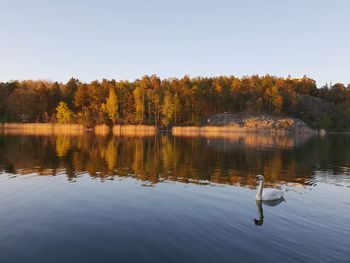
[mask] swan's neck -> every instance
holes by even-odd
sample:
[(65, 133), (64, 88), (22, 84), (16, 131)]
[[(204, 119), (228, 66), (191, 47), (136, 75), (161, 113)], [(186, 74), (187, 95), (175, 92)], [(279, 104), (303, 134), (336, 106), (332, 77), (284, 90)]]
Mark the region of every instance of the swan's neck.
[(255, 199), (258, 200), (262, 200), (263, 187), (264, 185), (263, 181), (260, 181), (257, 193)]

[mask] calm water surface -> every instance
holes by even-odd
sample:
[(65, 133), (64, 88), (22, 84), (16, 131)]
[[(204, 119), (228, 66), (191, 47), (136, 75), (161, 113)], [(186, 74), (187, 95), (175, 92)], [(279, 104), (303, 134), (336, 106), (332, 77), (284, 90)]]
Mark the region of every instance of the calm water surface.
[[(134, 138), (130, 137), (60, 136), (34, 136), (0, 135), (0, 262), (340, 262), (350, 262), (350, 135), (328, 135), (324, 137), (248, 135), (237, 134), (225, 138), (177, 137), (166, 135)], [(285, 190), (285, 203), (263, 204), (255, 202), (256, 185), (254, 178), (257, 173), (265, 174), (267, 186)]]

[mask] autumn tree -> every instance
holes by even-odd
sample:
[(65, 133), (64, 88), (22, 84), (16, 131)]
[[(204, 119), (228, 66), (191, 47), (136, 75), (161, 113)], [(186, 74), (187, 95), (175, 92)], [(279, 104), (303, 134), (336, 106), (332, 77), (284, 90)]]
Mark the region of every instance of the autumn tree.
[(107, 114), (110, 120), (112, 120), (112, 123), (115, 123), (119, 116), (118, 111), (118, 98), (117, 96), (114, 88), (110, 88), (109, 92), (109, 96), (105, 104), (103, 102), (102, 107), (102, 108)]
[(5, 83), (0, 83), (0, 123), (3, 122), (5, 122), (7, 119), (6, 112), (7, 106), (7, 102), (9, 94), (10, 93)]
[(62, 102), (60, 102), (56, 109), (57, 113), (56, 116), (58, 123), (67, 124), (72, 123), (73, 119), (73, 113), (69, 108), (66, 103)]
[(62, 98), (65, 103), (71, 108), (74, 106), (74, 96), (77, 90), (80, 83), (81, 82), (77, 79), (72, 78), (63, 86), (62, 93)]
[(181, 103), (177, 93), (176, 93), (173, 98), (174, 112), (174, 123), (177, 123), (178, 121), (181, 105)]
[(34, 91), (30, 89), (21, 87), (16, 89), (8, 96), (7, 105), (8, 105), (6, 110), (8, 115), (9, 119), (14, 122), (36, 122), (37, 118), (38, 108), (37, 97)]
[(166, 91), (165, 93), (163, 105), (162, 110), (163, 114), (162, 123), (164, 126), (169, 126), (170, 123), (172, 123), (174, 116), (175, 111), (174, 102), (172, 97), (169, 91)]
[(137, 86), (133, 92), (135, 103), (135, 121), (138, 123), (143, 123), (144, 113), (145, 105), (144, 107), (145, 95), (145, 91), (143, 87), (141, 86)]

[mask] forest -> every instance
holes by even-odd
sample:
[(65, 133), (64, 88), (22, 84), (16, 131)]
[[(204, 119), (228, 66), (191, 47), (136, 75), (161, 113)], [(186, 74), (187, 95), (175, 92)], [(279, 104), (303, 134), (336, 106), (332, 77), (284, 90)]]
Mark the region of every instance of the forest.
[(8, 122), (21, 123), (78, 123), (90, 127), (100, 124), (141, 124), (154, 125), (160, 127), (170, 127), (174, 125), (200, 125), (203, 118), (211, 114), (226, 112), (248, 112), (252, 114), (260, 114), (264, 113), (276, 115), (298, 117), (314, 128), (323, 128), (327, 130), (344, 131), (350, 131), (350, 84), (346, 85), (338, 83), (317, 88), (315, 80), (305, 76), (301, 78), (285, 78), (268, 75), (262, 76), (255, 75), (238, 78), (233, 76), (203, 77), (189, 77), (162, 79), (155, 75), (143, 77), (134, 81), (101, 80), (84, 83), (72, 77), (67, 83), (62, 83), (43, 80), (33, 80), (0, 82), (0, 123)]

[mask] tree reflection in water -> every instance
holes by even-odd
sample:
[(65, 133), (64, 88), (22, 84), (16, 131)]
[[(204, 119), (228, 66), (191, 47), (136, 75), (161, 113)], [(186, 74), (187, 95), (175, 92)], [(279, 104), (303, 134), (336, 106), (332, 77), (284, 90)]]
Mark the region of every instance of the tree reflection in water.
[(326, 138), (314, 137), (250, 134), (236, 134), (226, 138), (182, 137), (161, 134), (156, 136), (140, 137), (129, 137), (97, 136), (88, 134), (83, 136), (60, 135), (52, 136), (0, 136), (0, 169), (7, 173), (25, 174), (34, 173), (45, 176), (55, 175), (65, 173), (68, 180), (75, 180), (79, 175), (84, 174), (103, 180), (118, 177), (133, 177), (152, 185), (165, 180), (177, 181), (187, 183), (210, 184), (214, 183), (239, 185), (255, 188), (254, 178), (257, 173), (264, 173), (267, 185), (276, 186), (283, 182), (293, 183), (295, 187), (312, 183), (315, 169), (327, 170), (332, 169), (332, 173), (338, 173), (338, 167), (349, 167), (350, 159), (345, 157), (350, 155), (350, 149), (345, 146), (350, 144), (350, 136), (326, 136)]

